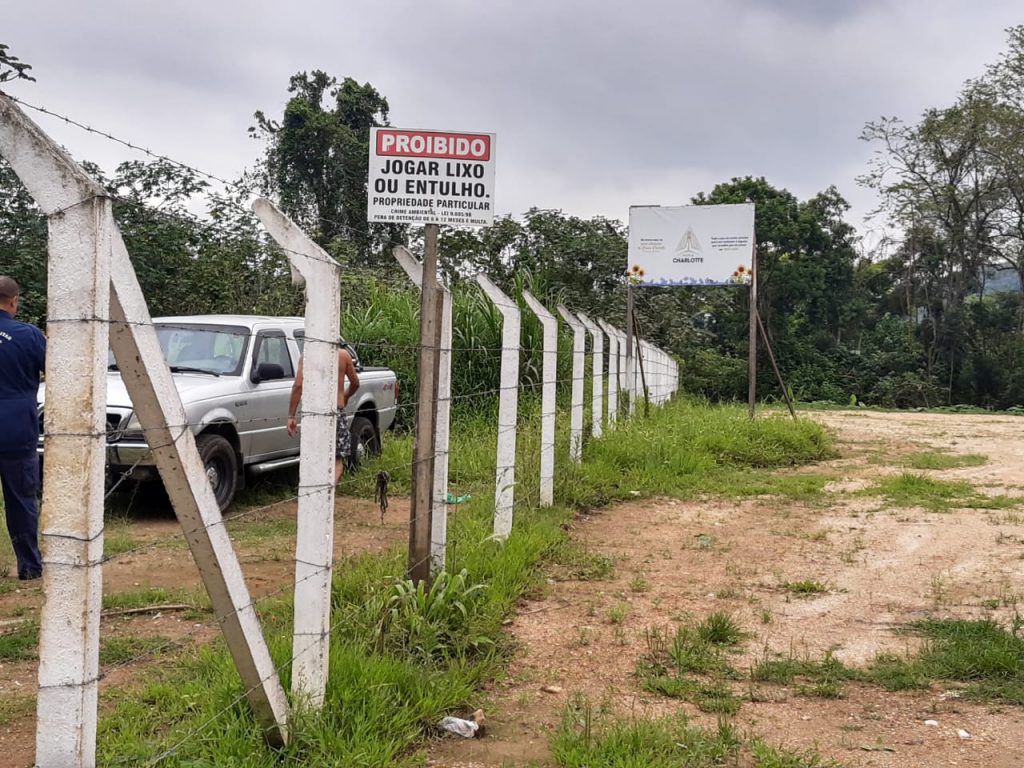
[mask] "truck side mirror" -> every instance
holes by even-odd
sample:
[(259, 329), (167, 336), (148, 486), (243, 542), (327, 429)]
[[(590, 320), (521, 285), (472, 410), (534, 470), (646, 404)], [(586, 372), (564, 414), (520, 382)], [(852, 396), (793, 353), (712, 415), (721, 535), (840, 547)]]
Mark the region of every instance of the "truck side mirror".
[(257, 384), (263, 381), (285, 379), (284, 369), (280, 364), (264, 362), (258, 364), (255, 369), (251, 372), (250, 378), (253, 383)]

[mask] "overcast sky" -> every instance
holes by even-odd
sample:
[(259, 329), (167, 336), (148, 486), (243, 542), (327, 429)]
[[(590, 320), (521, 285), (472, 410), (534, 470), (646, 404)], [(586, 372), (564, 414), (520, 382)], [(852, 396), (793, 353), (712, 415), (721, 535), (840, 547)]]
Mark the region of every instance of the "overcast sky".
[[(392, 124), (401, 127), (489, 131), (497, 134), (497, 210), (518, 214), (533, 206), (626, 220), (630, 204), (678, 204), (736, 175), (762, 176), (804, 199), (834, 183), (854, 206), (849, 219), (859, 227), (876, 200), (855, 183), (872, 150), (857, 138), (865, 121), (884, 115), (915, 119), (925, 107), (949, 104), (966, 78), (978, 75), (1004, 49), (1006, 27), (1024, 22), (1021, 0), (682, 0), (658, 2), (572, 2), (568, 0), (327, 1), (197, 0), (186, 2), (7, 0), (0, 40), (32, 68), (38, 82), (9, 84), (9, 92), (218, 175), (234, 179), (258, 157), (261, 145), (246, 135), (256, 109), (278, 117), (286, 100), (288, 78), (297, 71), (317, 69), (371, 83), (390, 101)], [(138, 154), (47, 118), (32, 115), (77, 158), (94, 160), (107, 170)]]

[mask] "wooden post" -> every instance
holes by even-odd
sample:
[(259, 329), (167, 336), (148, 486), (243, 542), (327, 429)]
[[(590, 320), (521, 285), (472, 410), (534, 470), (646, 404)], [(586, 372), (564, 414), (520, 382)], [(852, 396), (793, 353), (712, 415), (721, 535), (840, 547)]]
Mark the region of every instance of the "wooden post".
[[(451, 390), (452, 324), (452, 295), (450, 290), (442, 285), (441, 349), (439, 356), (439, 365), (435, 427), (435, 464), (432, 508), (431, 513), (431, 570), (433, 578), (446, 567), (447, 535), (448, 457), (449, 453)], [(423, 265), (403, 246), (396, 246), (391, 252), (418, 289), (423, 285)]]
[(749, 331), (748, 387), (748, 409), (751, 420), (755, 417), (756, 405), (757, 344), (757, 246), (755, 241), (752, 253), (751, 280), (749, 295), (750, 302)]
[(421, 290), (420, 346), (417, 373), (418, 377), (416, 431), (412, 477), (412, 501), (410, 509), (408, 576), (414, 583), (429, 582), (431, 573), (431, 546), (433, 483), (434, 479), (436, 414), (440, 355), (442, 296), (437, 277), (437, 260), (439, 225), (428, 223), (425, 227), (425, 249)]
[(777, 364), (772, 347), (768, 338), (763, 322), (758, 312), (757, 317), (757, 322), (765, 348), (768, 353), (770, 362), (792, 418), (796, 419), (796, 414), (794, 406), (783, 378)]

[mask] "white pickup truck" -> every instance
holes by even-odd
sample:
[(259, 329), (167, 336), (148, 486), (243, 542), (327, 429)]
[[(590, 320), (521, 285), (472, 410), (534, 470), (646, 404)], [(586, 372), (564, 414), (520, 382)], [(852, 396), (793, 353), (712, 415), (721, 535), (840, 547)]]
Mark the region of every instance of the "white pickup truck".
[[(189, 425), (221, 509), (227, 508), (248, 477), (299, 463), (299, 439), (287, 435), (287, 415), (291, 390), (304, 339), (303, 318), (233, 315), (200, 315), (154, 318), (160, 343), (185, 409)], [(347, 405), (353, 436), (350, 463), (356, 466), (366, 454), (379, 454), (381, 434), (393, 425), (396, 412), (397, 378), (390, 369), (362, 367), (352, 346), (345, 345), (355, 361), (361, 387)], [(130, 472), (133, 479), (156, 479), (158, 474), (128, 394), (111, 355), (107, 383), (107, 464), (112, 480)], [(43, 385), (39, 391), (40, 425), (45, 398)], [(42, 436), (38, 450), (43, 453)]]

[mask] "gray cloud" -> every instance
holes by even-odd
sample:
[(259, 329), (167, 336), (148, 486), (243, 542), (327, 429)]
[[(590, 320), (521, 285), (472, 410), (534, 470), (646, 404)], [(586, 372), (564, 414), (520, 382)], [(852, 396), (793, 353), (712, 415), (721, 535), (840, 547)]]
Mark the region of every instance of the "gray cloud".
[[(924, 108), (953, 100), (964, 79), (980, 73), (1004, 45), (1003, 28), (1018, 21), (1018, 3), (1005, 0), (970, 6), (950, 0), (837, 0), (719, 0), (715, 2), (513, 2), (509, 0), (428, 2), (334, 3), (319, 0), (282, 5), (266, 2), (104, 3), (100, 13), (73, 2), (45, 2), (6, 13), (4, 39), (22, 59), (34, 65), (39, 83), (17, 85), (11, 91), (223, 175), (234, 176), (254, 161), (260, 147), (244, 135), (254, 110), (280, 111), (289, 75), (314, 68), (371, 82), (389, 98), (395, 125), (496, 131), (498, 135), (498, 207), (519, 213), (531, 205), (625, 218), (630, 202), (678, 203), (732, 175), (758, 174), (805, 197), (833, 183), (855, 203), (854, 221), (874, 203), (870, 194), (853, 184), (871, 150), (856, 139), (865, 121), (888, 113), (914, 119)], [(128, 152), (43, 121), (77, 155), (111, 166)]]

